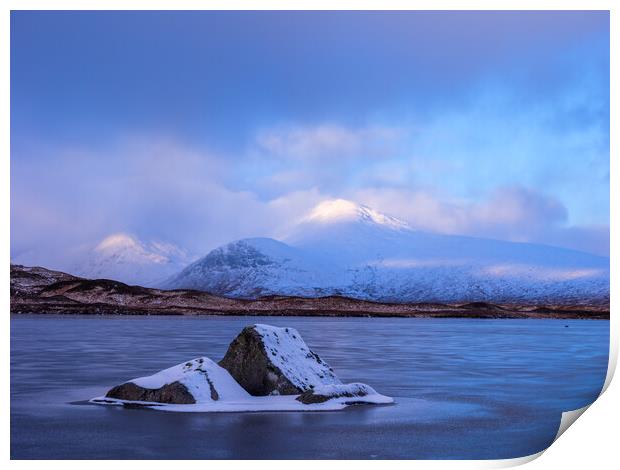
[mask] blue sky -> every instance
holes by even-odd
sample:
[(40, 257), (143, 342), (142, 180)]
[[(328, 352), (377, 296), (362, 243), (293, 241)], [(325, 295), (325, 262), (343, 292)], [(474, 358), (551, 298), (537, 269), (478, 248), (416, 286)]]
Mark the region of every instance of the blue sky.
[(275, 235), (323, 198), (344, 197), (402, 218), (419, 229), (564, 246), (606, 255), (609, 249), (609, 15), (604, 12), (13, 12), (11, 16), (11, 224), (12, 257), (33, 263), (52, 263), (50, 252), (60, 257), (118, 231), (143, 239), (171, 242), (199, 255), (236, 237)]

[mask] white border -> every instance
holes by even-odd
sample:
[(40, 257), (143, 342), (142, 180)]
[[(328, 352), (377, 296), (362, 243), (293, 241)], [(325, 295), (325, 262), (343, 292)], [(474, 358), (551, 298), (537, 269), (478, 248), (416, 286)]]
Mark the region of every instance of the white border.
[[(56, 1), (30, 0), (5, 0), (2, 4), (0, 28), (1, 34), (0, 47), (1, 93), (3, 108), (0, 113), (1, 143), (3, 152), (0, 191), (3, 228), (0, 234), (2, 247), (0, 263), (4, 266), (0, 279), (4, 321), (4, 333), (1, 338), (4, 370), (1, 376), (2, 384), (0, 391), (4, 408), (1, 447), (5, 460), (9, 459), (10, 420), (9, 407), (10, 350), (9, 293), (10, 234), (9, 230), (10, 192), (9, 188), (10, 162), (10, 96), (9, 77), (10, 55), (10, 10), (69, 10), (73, 9), (160, 10), (208, 9), (219, 10), (276, 10), (280, 9), (297, 10), (374, 10), (378, 9), (415, 10), (611, 10), (611, 113), (610, 117), (611, 193), (611, 214), (615, 214), (618, 208), (620, 168), (618, 164), (618, 142), (613, 130), (618, 128), (619, 99), (617, 94), (618, 72), (618, 46), (620, 42), (618, 8), (614, 8), (614, 2), (593, 0), (587, 1), (567, 0), (559, 2), (546, 0), (498, 1), (470, 1), (466, 3), (457, 1), (417, 1), (325, 0), (306, 1), (262, 0), (199, 1), (195, 0), (152, 0), (148, 2), (133, 0), (66, 0)], [(611, 320), (610, 365), (605, 385), (606, 391), (579, 420), (581, 424), (572, 428), (546, 451), (543, 457), (530, 464), (530, 468), (552, 465), (553, 467), (582, 468), (586, 465), (596, 468), (613, 468), (618, 459), (617, 444), (614, 438), (617, 433), (616, 424), (611, 417), (620, 415), (620, 389), (616, 383), (609, 387), (616, 366), (618, 354), (618, 319), (612, 313)], [(413, 465), (419, 468), (498, 468), (523, 464), (535, 459), (541, 454), (518, 459), (487, 461), (381, 461), (377, 463), (370, 461), (355, 462), (363, 467), (378, 465), (403, 468)], [(615, 292), (619, 292), (617, 240), (620, 234), (616, 217), (611, 216), (611, 310), (615, 311)], [(218, 468), (231, 468), (242, 465), (276, 468), (295, 466), (309, 469), (317, 464), (312, 461), (274, 461), (256, 462), (217, 461)], [(10, 461), (11, 466), (25, 468), (33, 466), (81, 468), (84, 464), (78, 461)], [(136, 465), (130, 461), (92, 461), (87, 465), (97, 468)], [(201, 461), (187, 461), (180, 465), (194, 467), (206, 465)], [(332, 461), (319, 461), (320, 466), (336, 467), (342, 464)], [(170, 461), (159, 461), (149, 464), (163, 469)]]

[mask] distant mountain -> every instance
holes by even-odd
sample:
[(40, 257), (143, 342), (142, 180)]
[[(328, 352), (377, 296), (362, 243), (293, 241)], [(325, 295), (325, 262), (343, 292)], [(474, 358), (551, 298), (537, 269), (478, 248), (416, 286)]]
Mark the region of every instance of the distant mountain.
[(415, 230), (402, 221), (345, 200), (330, 200), (320, 204), (302, 218), (282, 241), (266, 238), (254, 238), (239, 240), (213, 250), (166, 281), (163, 286), (169, 288), (191, 288), (231, 297), (252, 298), (269, 295), (292, 295), (312, 297), (339, 295), (360, 299), (390, 302), (443, 302), (476, 301), (526, 303), (607, 301), (609, 297), (609, 259), (581, 252), (541, 245), (428, 233)]
[(172, 244), (157, 242), (146, 243), (129, 234), (121, 233), (109, 235), (87, 253), (79, 258), (84, 260), (69, 270), (77, 275), (85, 278), (96, 279), (100, 278), (113, 279), (130, 284), (140, 285), (150, 287), (160, 284), (166, 279), (186, 266), (191, 261), (184, 251)]

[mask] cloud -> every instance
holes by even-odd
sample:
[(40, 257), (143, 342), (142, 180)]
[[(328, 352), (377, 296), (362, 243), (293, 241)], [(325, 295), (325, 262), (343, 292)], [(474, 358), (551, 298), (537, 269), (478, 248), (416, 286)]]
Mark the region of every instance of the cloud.
[[(609, 48), (608, 12), (437, 13), (337, 14), (333, 12), (246, 19), (242, 28), (217, 28), (223, 41), (196, 41), (184, 21), (167, 50), (169, 61), (139, 49), (150, 41), (133, 43), (134, 27), (125, 31), (129, 39), (121, 49), (81, 20), (60, 25), (72, 33), (50, 42), (46, 33), (33, 36), (32, 31), (61, 26), (38, 15), (37, 28), (26, 27), (27, 18), (21, 18), (16, 52), (11, 143), (11, 254), (42, 263), (67, 258), (75, 247), (95, 244), (111, 233), (129, 232), (147, 243), (173, 243), (199, 256), (219, 244), (245, 236), (275, 236), (314, 205), (327, 198), (347, 198), (404, 219), (420, 229), (522, 241), (534, 241), (608, 254), (609, 246)], [(118, 61), (117, 67), (77, 52), (84, 42), (59, 39), (84, 36), (89, 38), (88, 46)], [(189, 28), (207, 39), (215, 31), (202, 23), (239, 23), (233, 18), (203, 18)], [(43, 63), (50, 78), (43, 87), (38, 78)], [(227, 57), (221, 67), (212, 67), (212, 57)], [(280, 25), (265, 36), (264, 21)], [(160, 29), (146, 25), (145, 32), (156, 38)], [(146, 131), (142, 137), (122, 138), (138, 129)], [(186, 140), (161, 136), (162, 129)], [(329, 34), (315, 35), (317, 23)], [(299, 45), (306, 51), (300, 61)], [(222, 44), (231, 52), (222, 55)]]
[[(11, 235), (11, 257), (27, 263), (62, 268), (86, 246), (93, 246), (110, 234), (121, 232), (133, 234), (145, 243), (171, 243), (186, 250), (189, 257), (200, 256), (219, 245), (245, 237), (270, 236), (278, 238), (287, 233), (293, 224), (318, 203), (329, 198), (346, 198), (403, 219), (416, 228), (435, 232), (544, 243), (607, 255), (609, 251), (609, 228), (606, 224), (576, 225), (571, 222), (570, 212), (562, 200), (537, 189), (520, 185), (485, 186), (469, 198), (451, 192), (451, 180), (437, 186), (427, 177), (424, 185), (416, 185), (404, 168), (415, 174), (424, 168), (446, 174), (451, 171), (433, 158), (402, 159), (396, 153), (396, 144), (402, 145), (403, 133), (339, 127), (337, 131), (313, 128), (283, 134), (274, 148), (284, 153), (284, 142), (297, 152), (298, 158), (285, 159), (283, 154), (257, 160), (254, 153), (233, 159), (207, 150), (198, 150), (168, 138), (136, 138), (122, 140), (95, 151), (89, 148), (55, 148), (31, 149), (36, 158), (23, 151), (12, 154)], [(389, 141), (395, 148), (368, 156), (361, 150), (376, 139)], [(346, 159), (329, 159), (327, 155), (338, 148), (346, 150)]]
[(470, 206), (471, 218), (470, 225), (483, 227), (487, 231), (497, 230), (502, 231), (510, 231), (515, 233), (514, 237), (519, 237), (518, 233), (526, 234), (566, 222), (568, 213), (564, 205), (554, 198), (542, 194), (531, 189), (515, 186), (498, 189), (492, 192), (488, 200)]
[(591, 252), (605, 256), (609, 256), (609, 227), (604, 225), (575, 227), (568, 224), (568, 210), (559, 200), (532, 189), (515, 186), (496, 188), (487, 197), (473, 201), (452, 199), (436, 191), (368, 188), (352, 192), (351, 197), (382, 212), (402, 218), (416, 229), (449, 234), (456, 234), (523, 242), (535, 242)]
[(253, 183), (257, 191), (267, 198), (277, 197), (291, 191), (307, 190), (313, 187), (320, 187), (322, 191), (330, 192), (354, 181), (361, 168), (365, 168), (381, 162), (387, 162), (399, 154), (404, 134), (403, 130), (397, 127), (373, 125), (355, 127), (323, 122), (316, 124), (276, 126), (263, 129), (257, 132), (250, 147), (244, 184)]
[[(498, 186), (517, 185), (534, 188), (552, 194), (566, 205), (572, 223), (595, 224), (609, 218), (609, 98), (608, 69), (587, 63), (582, 64), (588, 72), (580, 73), (579, 67), (565, 64), (576, 60), (570, 53), (552, 59), (567, 75), (557, 78), (552, 87), (541, 90), (535, 87), (520, 87), (492, 75), (471, 88), (458, 104), (450, 103), (435, 108), (428, 115), (416, 118), (418, 132), (406, 139), (410, 160), (415, 166), (402, 166), (410, 174), (406, 185), (441, 187), (452, 197), (478, 197)], [(602, 61), (600, 50), (594, 50), (586, 62)]]
[[(25, 155), (13, 159), (12, 171), (11, 218), (11, 258), (19, 262), (65, 269), (75, 265), (76, 259), (94, 248), (104, 239), (114, 233), (128, 233), (149, 246), (175, 245), (187, 251), (190, 258), (203, 255), (213, 248), (236, 239), (260, 236), (277, 236), (279, 229), (286, 226), (325, 197), (316, 189), (294, 191), (265, 201), (249, 188), (244, 190), (230, 189), (226, 183), (239, 168), (238, 164), (213, 153), (195, 150), (170, 139), (135, 138), (122, 141), (105, 150), (94, 151), (87, 149), (48, 149), (38, 151), (36, 161)], [(41, 152), (45, 152), (45, 161), (53, 164), (40, 165)]]
[(315, 162), (327, 159), (339, 159), (358, 158), (363, 156), (380, 157), (394, 153), (395, 145), (401, 134), (400, 129), (380, 126), (372, 126), (355, 128), (332, 124), (320, 124), (313, 126), (298, 126), (278, 127), (261, 131), (257, 134), (256, 143), (259, 150), (277, 158), (289, 159)]

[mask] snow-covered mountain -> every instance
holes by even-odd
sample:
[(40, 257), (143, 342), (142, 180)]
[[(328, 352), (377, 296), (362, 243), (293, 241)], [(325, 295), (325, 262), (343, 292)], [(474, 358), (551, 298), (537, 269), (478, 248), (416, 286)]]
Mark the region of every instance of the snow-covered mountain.
[(311, 296), (342, 295), (361, 299), (405, 302), (440, 301), (541, 302), (569, 301), (576, 302), (609, 299), (609, 259), (581, 252), (541, 245), (429, 233), (413, 230), (404, 222), (346, 200), (330, 200), (320, 204), (300, 220), (282, 241), (266, 238), (253, 238), (236, 241), (216, 249), (184, 269), (165, 283), (166, 287), (197, 289), (232, 297), (251, 298), (268, 295), (290, 295)]
[(112, 279), (127, 283), (151, 287), (158, 285), (188, 264), (190, 260), (186, 253), (174, 245), (160, 242), (145, 243), (133, 236), (125, 233), (116, 233), (107, 237), (79, 258), (87, 261), (81, 261), (70, 271), (79, 276), (92, 279), (103, 278)]

